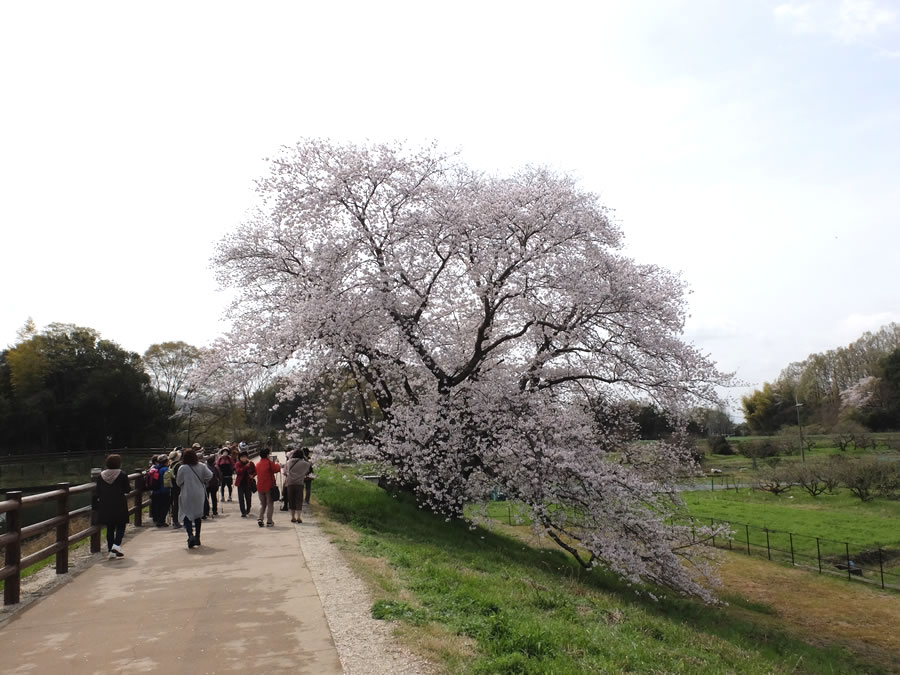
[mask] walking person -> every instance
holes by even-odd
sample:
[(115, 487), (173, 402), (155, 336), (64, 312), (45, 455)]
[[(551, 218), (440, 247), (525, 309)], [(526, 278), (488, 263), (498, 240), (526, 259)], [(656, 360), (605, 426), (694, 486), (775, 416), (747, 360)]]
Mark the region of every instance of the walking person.
[(206, 463), (212, 474), (212, 476), (206, 487), (207, 491), (207, 496), (204, 505), (204, 519), (211, 513), (214, 517), (218, 515), (218, 492), (221, 482), (221, 474), (219, 468), (215, 465), (216, 459), (215, 455), (212, 455), (207, 458)]
[(228, 501), (232, 502), (232, 491), (235, 461), (231, 456), (228, 448), (224, 444), (218, 457), (216, 464), (221, 474), (221, 500), (225, 502), (225, 488), (228, 487)]
[(177, 528), (181, 528), (181, 522), (179, 519), (179, 511), (180, 505), (179, 496), (180, 488), (177, 482), (177, 475), (182, 462), (182, 446), (178, 446), (168, 455), (169, 461), (168, 484), (171, 490), (172, 527)]
[(155, 464), (156, 473), (154, 477), (153, 472), (151, 468), (152, 483), (151, 490), (151, 516), (154, 522), (157, 527), (165, 527), (167, 524), (167, 516), (169, 511), (171, 490), (165, 477), (169, 470), (168, 461), (168, 457), (164, 454), (158, 456), (156, 466)]
[(179, 498), (179, 508), (188, 537), (188, 548), (193, 548), (200, 545), (200, 535), (204, 502), (207, 486), (213, 474), (206, 465), (199, 462), (197, 451), (192, 448), (184, 451), (183, 463), (176, 477), (177, 484), (180, 489)]
[(308, 505), (310, 504), (311, 485), (315, 477), (314, 468), (311, 463), (311, 454), (309, 448), (303, 448), (301, 452), (305, 460), (310, 463), (310, 468), (304, 481), (305, 494), (304, 499), (304, 503)]
[(280, 465), (270, 460), (270, 448), (266, 447), (260, 451), (260, 458), (256, 465), (257, 482), (260, 505), (258, 524), (260, 528), (264, 526), (263, 520), (265, 516), (265, 526), (270, 527), (274, 526), (273, 516), (274, 512), (274, 504), (277, 498), (273, 499), (275, 485), (275, 475), (281, 471)]
[(239, 453), (238, 460), (234, 465), (235, 473), (235, 484), (238, 494), (239, 504), (241, 512), (241, 517), (248, 517), (252, 509), (252, 494), (254, 490), (256, 470), (255, 465), (249, 461), (249, 456), (247, 452)]
[(312, 466), (305, 458), (302, 452), (298, 450), (294, 450), (287, 462), (285, 469), (284, 486), (287, 497), (292, 523), (302, 523), (301, 514), (303, 501), (304, 481)]
[(127, 474), (121, 470), (121, 457), (117, 454), (111, 454), (106, 459), (106, 467), (98, 476), (96, 482), (96, 497), (98, 516), (98, 523), (106, 525), (106, 535), (109, 560), (125, 557), (121, 547), (126, 525), (129, 518), (127, 496), (131, 489)]

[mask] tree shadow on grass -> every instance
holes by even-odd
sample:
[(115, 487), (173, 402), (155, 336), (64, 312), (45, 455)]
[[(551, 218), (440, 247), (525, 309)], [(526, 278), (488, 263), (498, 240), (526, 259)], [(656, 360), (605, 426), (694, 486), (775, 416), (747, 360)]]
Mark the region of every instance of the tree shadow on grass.
[[(812, 662), (829, 663), (829, 671), (859, 670), (861, 662), (841, 648), (812, 647), (793, 638), (773, 619), (771, 608), (741, 602), (731, 595), (729, 602), (740, 607), (712, 607), (694, 599), (678, 597), (671, 590), (648, 587), (636, 589), (614, 574), (604, 569), (584, 570), (563, 550), (536, 548), (517, 538), (458, 520), (447, 520), (419, 507), (411, 495), (403, 493), (392, 495), (370, 484), (354, 485), (350, 490), (338, 480), (319, 480), (317, 497), (335, 519), (348, 523), (364, 535), (359, 545), (363, 553), (388, 559), (394, 567), (418, 577), (410, 583), (424, 591), (452, 593), (453, 589), (439, 586), (447, 581), (420, 574), (432, 561), (449, 560), (458, 561), (452, 573), (501, 571), (525, 585), (532, 584), (536, 589), (547, 588), (549, 592), (534, 591), (534, 602), (548, 613), (562, 611), (565, 604), (554, 601), (552, 589), (564, 586), (578, 594), (583, 589), (611, 596), (610, 604), (638, 608), (650, 616), (688, 626), (694, 631), (719, 638), (742, 650), (751, 650), (774, 664), (781, 664), (787, 659), (804, 661), (807, 671), (816, 672)], [(516, 609), (499, 607), (492, 599), (488, 588), (484, 602), (446, 597), (447, 607), (455, 603), (472, 604), (467, 610), (484, 615), (492, 630), (496, 630), (496, 615)], [(877, 672), (879, 667), (863, 666), (865, 672)], [(647, 590), (659, 599), (653, 600)]]

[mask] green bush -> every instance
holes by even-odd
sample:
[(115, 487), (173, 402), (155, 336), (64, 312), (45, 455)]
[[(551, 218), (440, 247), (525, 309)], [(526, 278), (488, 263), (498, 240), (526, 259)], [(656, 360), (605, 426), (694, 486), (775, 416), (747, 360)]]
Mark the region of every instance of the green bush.
[(727, 455), (735, 455), (734, 447), (730, 444), (725, 436), (715, 436), (707, 439), (707, 443), (712, 454)]

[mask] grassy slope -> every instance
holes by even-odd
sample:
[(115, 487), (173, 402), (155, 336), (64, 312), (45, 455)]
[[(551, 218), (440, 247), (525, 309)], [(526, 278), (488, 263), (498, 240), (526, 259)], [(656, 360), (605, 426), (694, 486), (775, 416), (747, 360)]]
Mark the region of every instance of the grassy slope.
[(693, 601), (668, 597), (656, 602), (634, 591), (612, 576), (598, 570), (586, 575), (559, 551), (535, 549), (517, 538), (481, 529), (470, 530), (461, 522), (446, 522), (415, 507), (409, 500), (393, 498), (374, 486), (355, 480), (345, 481), (335, 471), (322, 470), (316, 484), (316, 499), (328, 509), (331, 517), (350, 527), (354, 535), (343, 537), (353, 556), (378, 572), (368, 576), (377, 583), (374, 616), (396, 620), (411, 641), (426, 649), (451, 672), (494, 673), (674, 672), (809, 673), (879, 672), (877, 665), (865, 664), (843, 647), (831, 646), (814, 647), (797, 639), (773, 618), (771, 606), (734, 597), (730, 607), (711, 608)]

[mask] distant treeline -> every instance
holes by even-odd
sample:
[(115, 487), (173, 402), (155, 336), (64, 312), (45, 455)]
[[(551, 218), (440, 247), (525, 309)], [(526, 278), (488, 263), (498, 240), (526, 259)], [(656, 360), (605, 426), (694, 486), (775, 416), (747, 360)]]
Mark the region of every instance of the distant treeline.
[(765, 382), (761, 388), (742, 398), (745, 420), (751, 432), (757, 434), (771, 434), (786, 426), (799, 424), (828, 431), (843, 423), (850, 422), (859, 424), (871, 431), (887, 431), (900, 430), (900, 324), (892, 323), (874, 332), (868, 332), (848, 346), (810, 355), (806, 360), (788, 365), (774, 383)]
[(97, 451), (119, 447), (154, 447), (188, 445), (196, 440), (209, 445), (228, 440), (269, 440), (284, 424), (290, 407), (280, 414), (275, 411), (277, 383), (268, 383), (239, 392), (200, 390), (190, 384), (188, 375), (202, 356), (201, 350), (179, 341), (152, 345), (143, 356), (127, 351), (90, 328), (54, 322), (40, 332), (30, 319), (19, 332), (17, 344), (0, 353), (0, 453), (72, 452)]

